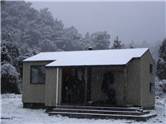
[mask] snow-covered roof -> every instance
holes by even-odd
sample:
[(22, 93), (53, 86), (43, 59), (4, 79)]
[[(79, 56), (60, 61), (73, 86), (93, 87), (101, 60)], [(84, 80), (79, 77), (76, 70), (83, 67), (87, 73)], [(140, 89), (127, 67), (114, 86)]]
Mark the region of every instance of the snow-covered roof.
[(77, 66), (96, 65), (124, 65), (128, 63), (131, 59), (135, 58), (139, 58), (149, 49), (147, 48), (137, 48), (133, 49), (119, 49), (101, 50), (96, 50), (78, 51), (68, 51), (50, 52), (42, 52), (38, 54), (28, 58), (24, 60), (24, 62), (31, 61), (54, 61), (46, 65), (47, 67), (56, 66)]

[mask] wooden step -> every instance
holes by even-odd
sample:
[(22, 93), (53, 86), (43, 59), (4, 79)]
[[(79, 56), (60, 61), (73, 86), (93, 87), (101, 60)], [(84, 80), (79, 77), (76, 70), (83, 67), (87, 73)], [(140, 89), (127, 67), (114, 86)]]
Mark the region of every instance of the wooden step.
[(143, 110), (142, 108), (138, 107), (108, 107), (90, 106), (78, 106), (64, 105), (60, 105), (56, 107), (51, 109), (52, 110), (47, 110), (47, 113), (50, 115), (59, 115), (72, 117), (81, 118), (115, 118), (130, 119), (141, 120), (145, 120), (155, 116), (157, 115), (152, 111), (148, 110)]
[(106, 110), (112, 110), (127, 111), (135, 111), (133, 110), (138, 111), (142, 111), (144, 110), (140, 107), (107, 107), (93, 106), (80, 106), (66, 105), (59, 105), (55, 107), (58, 108), (66, 108), (70, 109), (68, 108), (77, 109), (91, 109)]
[(75, 112), (86, 113), (90, 112), (91, 113), (98, 113), (102, 114), (100, 113), (105, 114), (123, 114), (127, 115), (125, 114), (132, 115), (140, 115), (147, 114), (150, 112), (148, 111), (138, 111), (132, 110), (134, 111), (130, 111), (124, 110), (126, 111), (122, 110), (124, 111), (118, 110), (113, 109), (115, 110), (108, 110), (104, 109), (106, 110), (98, 109), (83, 109), (73, 108), (75, 109), (71, 108), (55, 108), (51, 111), (60, 112)]
[(59, 115), (71, 117), (78, 118), (99, 118), (103, 119), (102, 118), (106, 119), (111, 118), (128, 119), (140, 120), (143, 121), (155, 116), (157, 115), (155, 113), (151, 113), (151, 112), (147, 114), (139, 115), (129, 115), (125, 114), (127, 115), (123, 114), (113, 114), (99, 113), (83, 112), (84, 113), (80, 112), (75, 112), (59, 111), (53, 111), (48, 113), (50, 114), (48, 115)]

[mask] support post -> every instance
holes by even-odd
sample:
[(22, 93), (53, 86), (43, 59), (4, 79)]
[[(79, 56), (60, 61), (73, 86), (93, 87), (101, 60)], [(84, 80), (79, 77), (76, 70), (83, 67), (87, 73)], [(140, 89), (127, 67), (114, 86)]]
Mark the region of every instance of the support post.
[(88, 70), (87, 68), (89, 67), (85, 67), (85, 72), (84, 77), (85, 81), (84, 94), (84, 105), (86, 105), (87, 101), (87, 90), (88, 86), (87, 88), (88, 84), (88, 72), (87, 74)]
[(124, 104), (126, 107), (127, 103), (127, 70), (125, 65), (124, 72), (124, 93), (123, 98)]
[(57, 73), (56, 84), (56, 107), (59, 103), (59, 68), (56, 69)]
[(87, 79), (88, 77), (87, 82), (87, 101), (90, 101), (91, 99), (91, 88), (92, 74), (92, 67), (88, 67), (87, 72)]

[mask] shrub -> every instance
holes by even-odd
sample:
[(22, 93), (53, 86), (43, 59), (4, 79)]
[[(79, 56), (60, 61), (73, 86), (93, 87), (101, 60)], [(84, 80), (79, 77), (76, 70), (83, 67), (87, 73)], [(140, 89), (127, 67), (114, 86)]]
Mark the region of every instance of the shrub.
[(2, 75), (1, 80), (1, 93), (20, 93), (17, 85), (19, 74), (14, 66), (8, 63), (4, 64), (1, 66), (1, 77)]

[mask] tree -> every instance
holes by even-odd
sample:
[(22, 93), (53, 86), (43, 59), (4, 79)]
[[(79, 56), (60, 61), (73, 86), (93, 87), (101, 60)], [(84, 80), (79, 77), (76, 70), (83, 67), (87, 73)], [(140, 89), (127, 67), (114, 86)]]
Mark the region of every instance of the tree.
[(44, 52), (49, 51), (56, 51), (57, 49), (57, 47), (55, 43), (50, 41), (49, 39), (44, 39), (46, 40), (43, 40), (39, 43), (40, 47), (40, 51)]
[(98, 32), (91, 34), (91, 43), (92, 41), (91, 45), (92, 43), (92, 48), (97, 49), (108, 49), (110, 45), (110, 35), (105, 31), (103, 32)]
[(18, 47), (15, 43), (6, 41), (4, 42), (3, 40), (2, 47), (2, 60), (1, 58), (2, 64), (6, 62), (13, 64), (11, 65), (16, 65), (17, 61), (16, 63), (16, 59), (19, 55), (19, 51)]
[(160, 47), (159, 52), (159, 58), (157, 64), (157, 74), (160, 80), (161, 79), (166, 79), (166, 39), (164, 39)]
[(12, 62), (12, 59), (5, 44), (2, 44), (1, 51), (1, 64), (10, 63)]
[(135, 42), (133, 41), (132, 40), (129, 44), (129, 48), (135, 48)]
[(19, 74), (16, 69), (15, 67), (8, 63), (4, 64), (1, 66), (1, 77), (2, 75), (1, 80), (1, 92), (4, 93), (19, 93), (19, 90), (17, 84), (18, 79), (19, 75)]
[(118, 36), (117, 36), (113, 43), (112, 49), (119, 49), (124, 48), (124, 43), (123, 45), (121, 41), (120, 41)]
[(73, 27), (66, 28), (65, 27), (64, 32), (61, 39), (61, 49), (69, 51), (67, 50), (81, 50), (82, 48), (81, 44), (80, 46), (81, 42), (82, 36), (75, 27), (71, 26)]
[(81, 45), (84, 51), (85, 50), (86, 50), (91, 47), (92, 48), (93, 47), (92, 43), (93, 45), (91, 38), (91, 36), (89, 32), (87, 32), (81, 40), (80, 46)]
[(33, 49), (40, 48), (41, 42), (42, 41), (49, 41), (51, 42), (47, 44), (53, 45), (51, 44), (56, 44), (56, 40), (57, 38), (62, 36), (63, 30), (63, 24), (62, 22), (58, 20), (53, 18), (52, 14), (47, 10), (49, 9), (42, 9), (39, 11), (31, 7), (31, 3), (22, 1), (4, 1), (2, 5), (2, 38), (2, 42), (7, 41), (14, 43), (19, 45), (20, 51), (27, 51), (24, 46), (27, 45), (26, 49), (30, 49), (29, 48)]

